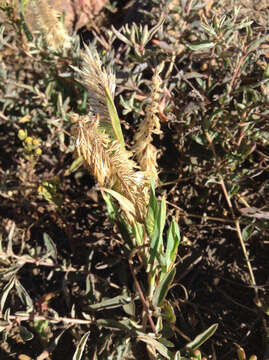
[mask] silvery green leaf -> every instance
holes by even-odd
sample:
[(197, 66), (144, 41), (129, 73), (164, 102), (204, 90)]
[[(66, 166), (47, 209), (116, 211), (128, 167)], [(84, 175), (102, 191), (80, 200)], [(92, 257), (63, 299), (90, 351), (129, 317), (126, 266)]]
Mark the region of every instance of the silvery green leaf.
[(152, 182), (151, 187), (150, 194), (150, 198), (148, 210), (145, 223), (147, 232), (150, 238), (151, 237), (152, 237), (154, 233), (155, 224), (157, 216), (158, 210), (158, 203), (155, 194), (154, 184)]
[(7, 251), (7, 255), (13, 255), (12, 243), (15, 229), (16, 225), (15, 227), (15, 222), (12, 222), (12, 223), (8, 236), (8, 242)]
[(187, 344), (185, 348), (188, 350), (192, 350), (192, 351), (197, 349), (214, 334), (218, 327), (218, 324), (216, 323), (211, 326), (206, 330), (197, 336), (196, 336), (194, 340)]
[(16, 279), (14, 275), (5, 286), (2, 292), (0, 303), (0, 308), (2, 312), (8, 295), (10, 291), (14, 286)]
[(174, 267), (172, 270), (167, 273), (166, 274), (160, 282), (155, 290), (153, 295), (152, 302), (153, 306), (158, 307), (163, 305), (165, 298), (176, 273), (176, 269)]
[(132, 44), (121, 32), (117, 31), (112, 25), (112, 30), (119, 40), (120, 40), (129, 46), (131, 46), (132, 48)]
[(82, 337), (79, 343), (73, 356), (72, 360), (79, 360), (81, 359), (84, 352), (87, 341), (90, 334), (90, 331), (87, 331)]
[(204, 50), (209, 49), (215, 46), (215, 43), (213, 42), (203, 41), (205, 42), (195, 43), (197, 44), (193, 43), (190, 43), (186, 44), (188, 48), (189, 48), (194, 51)]
[(180, 241), (180, 234), (178, 225), (174, 219), (173, 219), (168, 230), (167, 239), (166, 254), (165, 252), (167, 270), (169, 270), (169, 266), (175, 262), (176, 257), (178, 248)]
[(47, 251), (46, 257), (47, 256), (53, 258), (53, 260), (57, 261), (57, 249), (55, 244), (51, 238), (47, 233), (44, 233), (43, 236), (44, 243), (46, 247)]
[(148, 344), (158, 352), (164, 357), (167, 359), (170, 359), (169, 351), (168, 351), (167, 347), (154, 338), (150, 336), (145, 334), (146, 335), (140, 335), (138, 336), (138, 340), (140, 340)]
[(23, 304), (27, 306), (27, 308), (33, 308), (33, 302), (31, 298), (26, 290), (19, 281), (17, 278), (15, 281), (15, 285), (17, 292), (18, 295)]
[(22, 326), (20, 326), (20, 335), (24, 342), (25, 341), (29, 341), (33, 339), (34, 337), (33, 333), (29, 331), (26, 327)]
[(120, 295), (118, 296), (104, 300), (99, 303), (88, 305), (90, 310), (99, 310), (115, 308), (120, 307), (124, 305), (128, 304), (133, 301), (132, 300), (131, 297)]

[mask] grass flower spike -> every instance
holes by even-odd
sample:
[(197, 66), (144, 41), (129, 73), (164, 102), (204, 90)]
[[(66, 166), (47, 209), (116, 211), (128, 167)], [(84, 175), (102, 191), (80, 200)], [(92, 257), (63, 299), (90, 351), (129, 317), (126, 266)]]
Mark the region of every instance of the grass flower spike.
[(66, 30), (63, 24), (59, 18), (61, 14), (48, 4), (47, 0), (33, 0), (28, 2), (28, 7), (31, 6), (31, 11), (36, 19), (37, 28), (41, 31), (44, 36), (46, 42), (49, 47), (55, 50), (58, 48), (70, 48), (71, 44), (71, 39)]
[(159, 75), (163, 68), (164, 64), (165, 63), (161, 63), (156, 69), (152, 80), (153, 84), (153, 88), (150, 96), (151, 102), (146, 108), (146, 114), (145, 118), (141, 122), (138, 131), (134, 138), (135, 144), (133, 149), (136, 154), (137, 159), (140, 166), (142, 170), (149, 174), (157, 182), (158, 178), (157, 157), (158, 152), (156, 148), (152, 145), (152, 134), (161, 134), (160, 125), (158, 114), (159, 113), (160, 91), (161, 79)]
[(96, 113), (97, 117), (82, 116), (74, 115), (72, 119), (77, 125), (74, 130), (76, 141), (78, 155), (82, 157), (85, 164), (101, 186), (106, 188), (111, 195), (117, 199), (129, 220), (142, 222), (146, 214), (146, 205), (149, 199), (149, 179), (146, 174), (140, 171), (138, 166), (132, 159), (133, 153), (125, 149), (125, 145), (117, 112), (114, 104), (115, 80), (115, 76), (111, 71), (107, 72), (102, 69), (102, 65), (98, 54), (95, 49), (86, 48), (84, 56), (84, 62), (82, 70), (76, 69), (81, 75), (83, 85), (87, 88), (89, 95), (89, 104), (92, 112)]
[(95, 48), (86, 47), (86, 49), (84, 53), (83, 66), (82, 70), (76, 69), (80, 74), (83, 81), (81, 81), (88, 91), (90, 109), (95, 113), (99, 115), (100, 125), (113, 139), (117, 139), (124, 149), (124, 140), (121, 129), (120, 123), (114, 103), (114, 96), (116, 84), (114, 75), (111, 70), (106, 71), (102, 69), (102, 64), (98, 54)]

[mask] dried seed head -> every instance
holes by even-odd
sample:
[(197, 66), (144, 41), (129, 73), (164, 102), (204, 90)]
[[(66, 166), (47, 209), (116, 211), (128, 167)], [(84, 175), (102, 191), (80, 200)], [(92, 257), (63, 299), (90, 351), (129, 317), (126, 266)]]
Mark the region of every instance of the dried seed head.
[(63, 24), (59, 18), (61, 14), (48, 4), (47, 0), (33, 0), (28, 2), (28, 10), (30, 5), (34, 5), (31, 7), (31, 11), (36, 18), (36, 24), (38, 28), (42, 33), (48, 46), (55, 50), (55, 49), (60, 48), (70, 48), (71, 44), (71, 39), (66, 30)]
[(123, 148), (117, 140), (112, 140), (109, 135), (102, 130), (99, 125), (99, 117), (90, 119), (88, 116), (82, 116), (74, 115), (72, 120), (77, 124), (73, 130), (76, 138), (76, 144), (78, 155), (82, 157), (85, 164), (97, 181), (102, 187), (106, 187), (115, 191), (130, 201), (133, 205), (135, 214), (129, 214), (124, 210), (129, 220), (142, 222), (146, 214), (146, 207), (149, 197), (148, 191), (149, 185), (149, 181), (145, 174), (137, 170), (137, 165), (131, 158), (133, 154)]
[(150, 98), (151, 98), (151, 103), (147, 106), (145, 111), (146, 113), (145, 118), (141, 122), (137, 133), (134, 138), (135, 144), (133, 149), (136, 155), (139, 164), (142, 170), (151, 175), (156, 182), (158, 180), (157, 157), (158, 152), (156, 148), (151, 144), (152, 140), (152, 134), (161, 134), (159, 118), (160, 88), (162, 81), (159, 75), (163, 68), (164, 64), (165, 63), (161, 63), (157, 68), (153, 76), (153, 87)]
[[(76, 132), (78, 154), (83, 158), (86, 165), (102, 187), (106, 187), (114, 197), (118, 193), (117, 199), (129, 220), (143, 222), (146, 214), (146, 205), (148, 202), (149, 179), (146, 174), (138, 171), (138, 166), (132, 159), (133, 153), (125, 149), (124, 142), (116, 109), (113, 101), (115, 89), (115, 77), (112, 72), (102, 69), (102, 65), (96, 49), (86, 47), (84, 54), (82, 70), (76, 69), (81, 76), (81, 81), (88, 91), (91, 110), (98, 115), (92, 118), (76, 116), (77, 123)], [(128, 210), (127, 203), (131, 204), (132, 211)]]
[(76, 125), (73, 129), (73, 133), (76, 139), (76, 146), (78, 155), (82, 157), (84, 161), (85, 166), (89, 168), (90, 172), (95, 178), (98, 183), (102, 186), (106, 186), (106, 180), (110, 175), (110, 170), (109, 159), (107, 156), (107, 149), (111, 141), (109, 137), (106, 133), (98, 131), (98, 127), (99, 123), (98, 119), (87, 116), (83, 116), (73, 115), (72, 120)]
[(86, 46), (83, 57), (83, 65), (82, 70), (75, 68), (81, 76), (81, 81), (88, 91), (88, 99), (91, 111), (99, 115), (100, 125), (113, 137), (113, 131), (108, 105), (108, 101), (110, 100), (113, 102), (116, 84), (114, 75), (111, 70), (102, 70), (102, 64), (97, 51), (95, 48), (90, 48)]

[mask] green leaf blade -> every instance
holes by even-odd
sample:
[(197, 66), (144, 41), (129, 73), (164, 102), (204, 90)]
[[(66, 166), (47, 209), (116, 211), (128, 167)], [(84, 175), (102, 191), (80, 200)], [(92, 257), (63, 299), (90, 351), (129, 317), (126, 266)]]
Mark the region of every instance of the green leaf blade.
[(195, 51), (206, 50), (214, 47), (216, 43), (212, 42), (204, 41), (206, 42), (195, 43), (197, 44), (191, 43), (187, 44), (187, 47), (192, 50)]
[(211, 326), (206, 330), (197, 336), (196, 335), (195, 339), (186, 345), (186, 349), (188, 350), (192, 350), (192, 351), (197, 349), (205, 342), (211, 337), (213, 336), (218, 327), (218, 324), (216, 323)]
[(85, 349), (86, 343), (90, 334), (90, 331), (87, 331), (82, 337), (79, 343), (73, 356), (72, 360), (81, 360), (83, 354)]
[(106, 100), (107, 107), (109, 112), (111, 123), (115, 137), (119, 142), (122, 146), (124, 150), (125, 148), (125, 143), (124, 138), (122, 132), (120, 121), (118, 115), (112, 96), (110, 92), (107, 88), (105, 88)]
[(173, 281), (176, 271), (176, 270), (174, 267), (172, 270), (168, 272), (160, 282), (157, 287), (153, 295), (152, 302), (153, 306), (158, 307), (162, 306), (164, 302), (168, 291), (170, 286)]
[(181, 239), (178, 225), (174, 219), (173, 219), (168, 230), (167, 241), (166, 251), (165, 255), (166, 261), (166, 270), (168, 271), (171, 264), (174, 264), (177, 255), (178, 249), (179, 244)]

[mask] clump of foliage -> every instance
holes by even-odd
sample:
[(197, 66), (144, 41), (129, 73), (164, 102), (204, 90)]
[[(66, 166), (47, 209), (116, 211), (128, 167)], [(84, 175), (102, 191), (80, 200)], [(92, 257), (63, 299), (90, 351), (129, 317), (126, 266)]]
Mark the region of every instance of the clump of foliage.
[[(268, 351), (268, 331), (265, 320), (267, 305), (266, 291), (259, 285), (246, 244), (254, 237), (262, 243), (268, 231), (268, 205), (266, 201), (268, 162), (267, 146), (268, 140), (269, 67), (264, 58), (264, 45), (269, 37), (260, 29), (255, 29), (251, 20), (241, 18), (239, 8), (226, 15), (216, 1), (207, 6), (201, 1), (153, 2), (151, 10), (145, 8), (141, 14), (141, 23), (124, 24), (121, 29), (101, 29), (89, 46), (81, 45), (77, 36), (68, 34), (59, 15), (43, 0), (0, 2), (5, 21), (1, 28), (0, 101), (0, 124), (5, 134), (1, 139), (4, 154), (2, 164), (1, 196), (12, 209), (12, 203), (19, 203), (27, 218), (22, 221), (4, 219), (0, 252), (3, 286), (0, 302), (2, 316), (1, 326), (6, 352), (27, 353), (26, 347), (13, 348), (12, 340), (35, 344), (35, 355), (44, 358), (52, 354), (57, 358), (58, 343), (69, 337), (73, 359), (89, 358), (100, 359), (202, 359), (200, 348), (211, 337), (211, 352), (218, 343), (213, 335), (222, 315), (213, 316), (207, 325), (196, 327), (196, 321), (191, 319), (194, 307), (188, 313), (184, 305), (191, 306), (186, 288), (179, 282), (197, 261), (194, 256), (191, 265), (179, 258), (188, 239), (180, 235), (179, 220), (184, 233), (196, 218), (207, 227), (206, 236), (210, 233), (212, 224), (224, 224), (220, 231), (223, 237), (230, 229), (238, 240), (248, 275), (244, 285), (250, 285), (256, 306), (253, 311), (264, 325), (264, 352)], [(71, 190), (84, 181), (88, 170), (97, 184), (93, 190), (95, 202), (89, 211), (94, 220), (103, 240), (95, 240), (88, 234), (80, 250), (75, 243), (81, 235), (70, 214), (74, 213)], [(45, 211), (62, 230), (65, 245), (41, 223)], [(181, 327), (181, 306), (189, 317), (189, 336)], [(228, 347), (241, 359), (247, 358), (242, 344), (234, 346), (231, 342)], [(36, 20), (37, 32), (26, 23), (25, 14), (30, 11)], [(182, 287), (187, 300), (178, 301), (176, 287)], [(43, 233), (38, 242), (29, 229), (33, 226)], [(116, 230), (104, 220), (104, 203), (109, 217)], [(35, 223), (30, 221), (29, 212), (35, 212)], [(156, 190), (162, 194), (161, 201), (156, 197)], [(119, 117), (125, 120), (124, 132)], [(64, 250), (67, 241), (71, 252)], [(14, 57), (18, 63), (14, 69)]]

